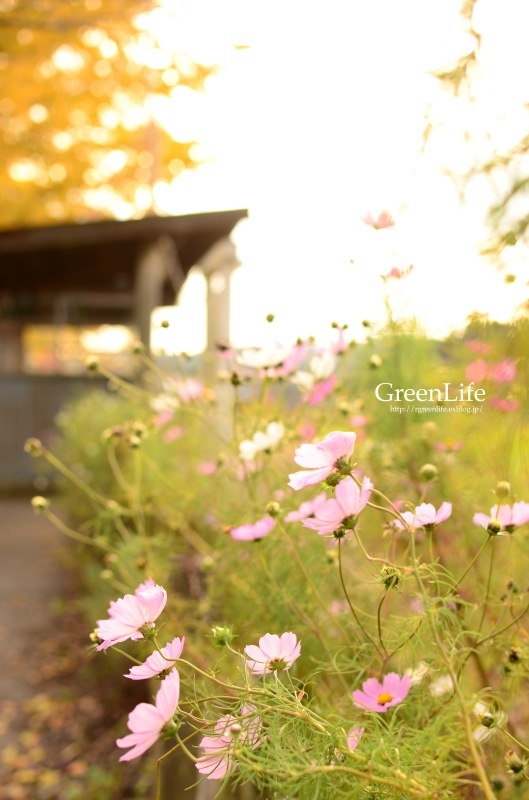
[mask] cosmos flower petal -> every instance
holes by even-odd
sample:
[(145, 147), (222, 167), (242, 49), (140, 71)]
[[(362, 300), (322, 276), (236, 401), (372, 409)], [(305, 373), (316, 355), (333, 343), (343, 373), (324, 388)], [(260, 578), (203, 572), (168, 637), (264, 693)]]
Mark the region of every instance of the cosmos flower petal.
[(122, 755), (119, 759), (120, 762), (129, 761), (140, 756), (147, 751), (150, 747), (154, 745), (157, 740), (159, 735), (157, 731), (150, 734), (130, 734), (122, 738), (116, 740), (117, 747), (124, 748), (131, 747), (132, 749)]
[(160, 713), (165, 722), (169, 721), (174, 715), (178, 705), (180, 689), (180, 678), (177, 670), (173, 669), (163, 680), (160, 688), (157, 693), (155, 703), (157, 709)]
[(296, 491), (321, 482), (325, 480), (332, 472), (332, 467), (327, 466), (318, 469), (308, 470), (304, 470), (289, 474), (289, 478), (288, 485)]

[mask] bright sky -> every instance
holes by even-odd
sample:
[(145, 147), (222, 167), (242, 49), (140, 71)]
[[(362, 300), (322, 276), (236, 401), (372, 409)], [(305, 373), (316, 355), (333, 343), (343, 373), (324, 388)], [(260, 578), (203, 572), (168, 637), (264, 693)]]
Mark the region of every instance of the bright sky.
[[(414, 263), (414, 270), (403, 282), (392, 282), (391, 299), (400, 313), (413, 314), (434, 336), (460, 326), (474, 309), (506, 321), (527, 294), (529, 263), (520, 245), (504, 253), (505, 267), (518, 278), (507, 286), (492, 265), (477, 255), (487, 237), (484, 216), (495, 194), (485, 180), (476, 180), (462, 206), (455, 182), (445, 171), (458, 173), (485, 156), (512, 145), (529, 130), (528, 100), (529, 51), (525, 39), (529, 23), (527, 0), (479, 0), (473, 24), (483, 38), (476, 103), (471, 111), (466, 101), (444, 93), (429, 71), (450, 66), (474, 45), (459, 14), (460, 0), (347, 0), (305, 1), (190, 0), (183, 5), (190, 27), (181, 33), (194, 41), (192, 53), (223, 63), (221, 73), (208, 81), (207, 93), (197, 96), (185, 89), (176, 95), (175, 106), (154, 111), (176, 135), (195, 136), (201, 141), (200, 152), (212, 162), (157, 189), (158, 209), (168, 214), (248, 206), (251, 217), (234, 232), (243, 265), (232, 278), (233, 307), (232, 340), (235, 345), (257, 344), (266, 330), (265, 314), (275, 312), (274, 336), (289, 342), (303, 335), (329, 336), (331, 320), (349, 324), (353, 337), (362, 335), (361, 320), (383, 318), (381, 273)], [(376, 232), (359, 220), (368, 210), (375, 214), (387, 208), (397, 221), (394, 228)], [(180, 298), (186, 315), (203, 289), (196, 278)], [(423, 133), (428, 120), (434, 125), (423, 153)], [(251, 48), (234, 52), (226, 46), (234, 42)], [(166, 38), (178, 46), (167, 25)]]

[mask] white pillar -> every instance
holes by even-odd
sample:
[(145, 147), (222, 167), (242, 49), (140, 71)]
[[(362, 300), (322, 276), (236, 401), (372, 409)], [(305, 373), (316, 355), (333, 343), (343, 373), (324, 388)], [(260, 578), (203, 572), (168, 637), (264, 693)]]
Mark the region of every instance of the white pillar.
[(231, 273), (241, 264), (236, 255), (235, 247), (229, 239), (225, 238), (218, 241), (205, 255), (200, 261), (198, 265), (202, 270), (207, 280), (207, 350), (214, 353), (218, 342), (228, 342), (230, 337), (230, 283)]
[(176, 296), (184, 280), (184, 276), (174, 241), (168, 236), (163, 236), (156, 240), (149, 242), (140, 253), (137, 264), (135, 286), (135, 322), (138, 327), (140, 338), (148, 353), (150, 346), (151, 313), (155, 307), (163, 305), (163, 289), (166, 282), (171, 282)]

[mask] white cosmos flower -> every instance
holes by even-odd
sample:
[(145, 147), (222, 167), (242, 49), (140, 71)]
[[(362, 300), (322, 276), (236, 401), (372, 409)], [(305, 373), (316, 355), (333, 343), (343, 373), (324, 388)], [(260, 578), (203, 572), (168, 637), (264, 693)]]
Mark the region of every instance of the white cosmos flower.
[(424, 662), (420, 661), (413, 667), (408, 668), (405, 672), (405, 675), (409, 676), (412, 684), (413, 685), (421, 683), (423, 679), (428, 673), (430, 671), (430, 667)]
[(277, 345), (267, 347), (256, 349), (247, 348), (241, 351), (236, 360), (239, 365), (258, 369), (266, 369), (276, 367), (281, 365), (292, 349)]
[[(472, 733), (474, 740), (478, 742), (484, 742), (497, 732), (498, 727), (503, 727), (507, 720), (507, 715), (502, 711), (495, 711), (493, 715), (494, 717), (494, 723), (488, 727), (482, 724), (478, 724), (474, 729)], [(478, 701), (475, 705), (473, 710), (475, 715), (479, 718), (483, 713), (491, 711), (483, 703)]]
[(330, 351), (326, 351), (319, 355), (314, 355), (309, 362), (309, 371), (305, 370), (299, 370), (291, 376), (291, 381), (302, 391), (306, 392), (311, 390), (315, 384), (326, 379), (335, 372), (337, 364), (336, 356)]
[(243, 440), (239, 446), (239, 454), (241, 459), (245, 461), (253, 461), (258, 452), (266, 450), (271, 450), (278, 445), (284, 434), (284, 427), (283, 423), (275, 421), (268, 424), (265, 431), (257, 431), (253, 436), (251, 440)]
[(431, 683), (430, 688), (430, 692), (432, 696), (441, 696), (445, 694), (449, 693), (453, 691), (454, 687), (453, 681), (450, 675), (446, 674), (441, 676)]

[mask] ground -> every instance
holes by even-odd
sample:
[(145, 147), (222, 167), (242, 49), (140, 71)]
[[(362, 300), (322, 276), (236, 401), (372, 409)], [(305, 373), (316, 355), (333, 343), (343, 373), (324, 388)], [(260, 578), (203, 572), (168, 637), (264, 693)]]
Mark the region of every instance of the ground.
[(91, 652), (89, 636), (92, 627), (76, 603), (79, 576), (71, 567), (72, 554), (62, 537), (44, 517), (35, 515), (28, 498), (0, 499), (2, 546), (0, 600), (3, 612), (0, 627), (3, 667), (0, 671), (0, 800), (130, 800), (151, 795), (146, 786), (152, 786), (152, 776), (144, 776), (142, 763), (119, 764), (115, 738), (126, 734), (126, 715), (139, 700), (144, 699), (145, 687), (134, 682), (120, 680), (120, 665), (109, 665), (107, 656)]

